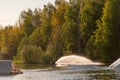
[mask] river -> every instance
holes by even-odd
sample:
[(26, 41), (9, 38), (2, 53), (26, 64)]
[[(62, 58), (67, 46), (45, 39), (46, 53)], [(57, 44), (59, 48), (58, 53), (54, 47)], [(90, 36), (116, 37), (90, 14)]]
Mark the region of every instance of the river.
[(20, 66), (21, 71), (22, 69), (23, 74), (11, 75), (0, 75), (0, 80), (120, 80), (120, 71), (118, 70), (111, 70), (109, 69), (105, 66), (92, 66), (94, 65), (90, 66), (92, 65), (86, 66), (71, 66), (59, 68), (54, 66), (48, 65), (39, 65), (35, 64), (31, 65), (30, 64), (28, 65), (18, 65), (19, 68)]

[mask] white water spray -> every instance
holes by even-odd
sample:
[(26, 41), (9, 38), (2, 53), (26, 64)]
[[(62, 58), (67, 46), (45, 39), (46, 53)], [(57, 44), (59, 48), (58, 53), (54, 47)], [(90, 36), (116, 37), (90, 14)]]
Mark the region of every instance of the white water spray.
[(56, 66), (59, 67), (71, 65), (101, 65), (103, 63), (100, 63), (94, 62), (82, 56), (72, 55), (68, 55), (70, 56), (66, 56), (62, 57), (55, 62)]
[(120, 58), (118, 59), (109, 66), (108, 68), (113, 69), (120, 69)]

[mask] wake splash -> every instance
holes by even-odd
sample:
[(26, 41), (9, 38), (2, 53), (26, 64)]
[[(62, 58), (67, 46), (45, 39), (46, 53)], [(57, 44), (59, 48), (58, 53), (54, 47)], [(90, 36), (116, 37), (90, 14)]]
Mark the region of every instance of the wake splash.
[(102, 65), (102, 63), (94, 62), (89, 59), (82, 56), (72, 55), (68, 55), (70, 56), (66, 56), (62, 57), (55, 62), (56, 66), (58, 67), (62, 67), (72, 65)]

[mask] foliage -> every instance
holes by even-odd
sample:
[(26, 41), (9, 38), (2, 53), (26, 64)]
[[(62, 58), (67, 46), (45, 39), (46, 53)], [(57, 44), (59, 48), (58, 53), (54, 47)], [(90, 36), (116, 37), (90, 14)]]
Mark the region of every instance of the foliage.
[(63, 43), (60, 37), (62, 37), (58, 34), (57, 34), (53, 41), (49, 43), (47, 47), (46, 52), (47, 57), (45, 57), (49, 59), (48, 62), (49, 63), (51, 64), (55, 62), (59, 57), (63, 56), (64, 48), (63, 47)]
[[(120, 54), (120, 41), (119, 43), (120, 37), (119, 38), (120, 34), (120, 14), (118, 14), (120, 10), (119, 6), (120, 2), (119, 0), (107, 0), (105, 4), (105, 6), (103, 10), (103, 15), (101, 19), (97, 22), (98, 28), (96, 31), (96, 33), (95, 38), (96, 36), (95, 44), (99, 53), (102, 58), (101, 57), (102, 61), (108, 62), (111, 62), (115, 60), (120, 57), (119, 52)], [(110, 59), (108, 58), (112, 58), (112, 60)]]
[(45, 4), (42, 14), (42, 22), (40, 30), (41, 36), (41, 42), (43, 43), (41, 47), (42, 47), (45, 51), (50, 37), (51, 36), (51, 32), (52, 28), (51, 23), (52, 19), (51, 21), (52, 14), (54, 10), (54, 6), (50, 3), (49, 2), (46, 6)]
[[(40, 46), (42, 45), (41, 38), (40, 29), (39, 28), (35, 30), (29, 37), (27, 42), (30, 42), (27, 44), (30, 44)], [(40, 44), (40, 42), (41, 42), (41, 43)]]
[(0, 44), (1, 42), (0, 47), (1, 51), (0, 52), (5, 53), (2, 55), (9, 55), (9, 58), (6, 59), (12, 59), (12, 57), (16, 55), (18, 46), (19, 46), (19, 42), (20, 42), (22, 37), (22, 33), (19, 27), (15, 26), (16, 27), (10, 26), (9, 26), (5, 28), (0, 30), (1, 31), (1, 35), (0, 38), (1, 36)]
[(4, 27), (4, 28), (0, 27), (0, 59), (12, 59), (14, 58), (15, 63), (42, 63), (53, 64), (60, 57), (66, 55), (75, 54), (84, 55), (94, 60), (105, 62), (111, 62), (120, 57), (119, 53), (120, 53), (120, 22), (120, 13), (119, 15), (120, 7), (119, 9), (120, 0), (69, 0), (69, 2), (68, 2), (64, 0), (55, 0), (55, 4), (48, 3), (47, 5), (44, 5), (43, 9), (37, 8), (34, 10), (29, 9), (25, 11), (25, 10), (21, 12), (18, 22), (18, 24)]
[(101, 59), (101, 57), (98, 50), (97, 49), (97, 48), (94, 42), (95, 42), (95, 35), (94, 35), (92, 36), (91, 36), (86, 45), (85, 52), (87, 57), (95, 61), (100, 61)]
[[(43, 52), (41, 48), (34, 45), (24, 45), (22, 49), (21, 49), (19, 54), (17, 55), (20, 55), (14, 58), (16, 59), (13, 59), (17, 62), (15, 63), (41, 63), (41, 59), (42, 55)], [(19, 59), (19, 60), (18, 61), (18, 59)]]
[(56, 6), (56, 10), (54, 10), (51, 17), (52, 19), (51, 24), (52, 28), (52, 32), (50, 38), (50, 40), (46, 49), (46, 55), (49, 55), (47, 56), (49, 61), (47, 62), (51, 64), (53, 63), (60, 57), (63, 55), (63, 43), (62, 34), (62, 30), (61, 29), (64, 22), (64, 16), (62, 15), (64, 15), (67, 3), (63, 0), (59, 1), (60, 0), (55, 0), (57, 1)]
[(80, 31), (83, 42), (83, 46), (85, 50), (85, 48), (87, 43), (91, 36), (94, 35), (94, 31), (95, 32), (97, 28), (96, 24), (97, 26), (96, 22), (99, 18), (100, 20), (100, 18), (102, 14), (102, 9), (104, 5), (105, 0), (82, 0), (82, 3), (80, 15), (81, 15), (80, 18), (81, 22), (80, 23)]
[(80, 39), (79, 40), (80, 35), (79, 30), (79, 19), (78, 21), (79, 17), (80, 6), (80, 2), (79, 1), (81, 0), (77, 0), (75, 1), (71, 0), (69, 5), (67, 6), (66, 11), (64, 15), (65, 21), (62, 27), (63, 43), (64, 41), (65, 50), (72, 51), (74, 53), (80, 53), (79, 49), (81, 49), (77, 46), (80, 45), (79, 43)]
[(40, 26), (41, 22), (41, 10), (39, 9), (35, 9), (34, 12), (30, 9), (27, 10), (29, 11), (25, 11), (21, 12), (20, 21), (21, 19), (20, 23), (21, 22), (20, 24), (22, 28), (22, 32), (23, 32), (25, 36), (30, 36), (35, 29)]

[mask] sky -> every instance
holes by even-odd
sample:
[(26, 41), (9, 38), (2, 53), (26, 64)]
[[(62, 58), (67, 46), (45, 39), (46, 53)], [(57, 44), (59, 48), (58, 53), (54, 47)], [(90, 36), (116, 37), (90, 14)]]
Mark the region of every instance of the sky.
[(10, 25), (14, 25), (18, 19), (21, 12), (21, 11), (26, 10), (29, 8), (33, 10), (36, 8), (41, 8), (42, 9), (44, 4), (47, 4), (49, 2), (53, 4), (54, 4), (55, 0), (0, 0), (0, 25), (4, 27), (5, 26)]

